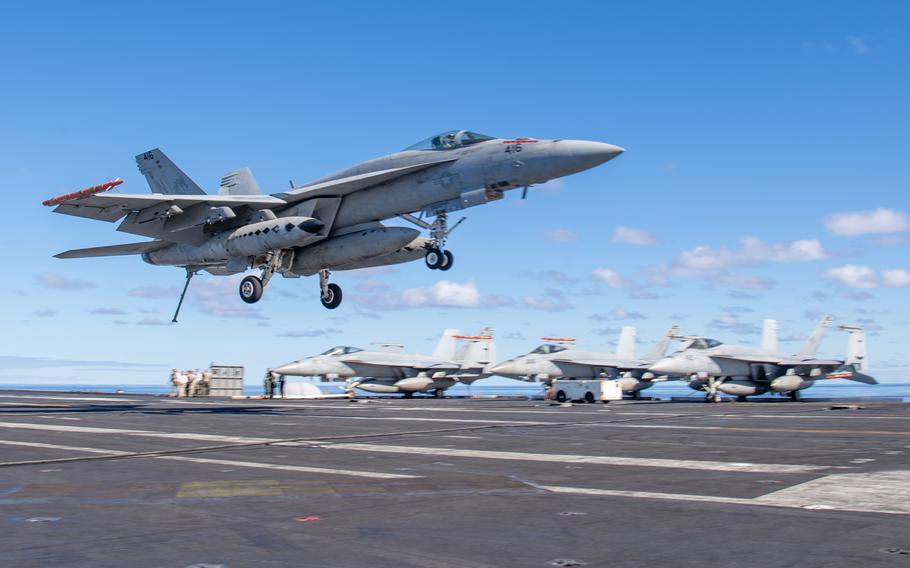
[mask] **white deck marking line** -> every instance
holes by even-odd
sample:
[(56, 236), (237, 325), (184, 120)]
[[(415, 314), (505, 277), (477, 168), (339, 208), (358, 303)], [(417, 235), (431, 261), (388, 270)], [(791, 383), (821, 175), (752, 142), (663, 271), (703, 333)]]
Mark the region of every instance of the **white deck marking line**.
[(816, 510), (834, 510), (899, 514), (910, 514), (910, 500), (905, 490), (910, 482), (910, 471), (899, 470), (860, 474), (837, 474), (829, 475), (754, 498), (735, 498), (731, 497), (632, 491), (539, 485), (533, 484), (537, 488), (556, 493), (595, 496), (611, 496), (680, 501), (690, 501), (757, 506), (768, 506)]
[(72, 432), (117, 435), (123, 435), (175, 439), (179, 439), (233, 443), (264, 443), (276, 441), (278, 439), (231, 436), (195, 433), (167, 432), (140, 430), (103, 428), (79, 426), (71, 426), (56, 424), (39, 424), (8, 422), (0, 422), (0, 428), (12, 428), (40, 430), (62, 432)]
[(140, 402), (140, 399), (97, 397), (58, 396), (34, 395), (0, 395), (0, 398), (29, 399), (48, 400), (61, 400), (84, 401), (113, 402)]
[(365, 416), (345, 416), (314, 415), (301, 418), (317, 418), (357, 420), (401, 421), (412, 422), (472, 423), (483, 424), (529, 425), (557, 425), (557, 423), (541, 421), (501, 420), (483, 419), (435, 418), (413, 417)]
[(844, 510), (901, 514), (910, 514), (910, 494), (907, 490), (910, 485), (910, 471), (903, 470), (853, 473), (829, 475), (758, 497), (754, 500), (763, 504), (794, 506), (805, 508), (826, 508)]
[(689, 501), (750, 505), (756, 505), (753, 499), (716, 496), (681, 494), (674, 494), (651, 492), (616, 490), (573, 487), (538, 485), (534, 487), (555, 493), (597, 496), (614, 496), (666, 500)]
[(315, 467), (240, 461), (179, 456), (159, 456), (154, 459), (160, 459), (222, 465), (276, 470), (353, 476), (383, 479), (414, 479), (422, 476), (376, 472)]
[(823, 466), (791, 464), (771, 464), (668, 459), (556, 454), (549, 454), (446, 448), (421, 447), (348, 443), (328, 443), (319, 445), (323, 448), (361, 451), (440, 456), (523, 461), (556, 462), (564, 464), (585, 464), (631, 466), (723, 471), (765, 473), (803, 473), (819, 471), (828, 468)]
[[(209, 464), (287, 471), (336, 475), (342, 475), (383, 479), (407, 479), (418, 478), (422, 476), (389, 473), (316, 467), (230, 460), (191, 457), (187, 456), (166, 456), (145, 456), (149, 458)], [(94, 453), (115, 456), (128, 455), (135, 452), (51, 444), (0, 440), (0, 444), (79, 452)]]

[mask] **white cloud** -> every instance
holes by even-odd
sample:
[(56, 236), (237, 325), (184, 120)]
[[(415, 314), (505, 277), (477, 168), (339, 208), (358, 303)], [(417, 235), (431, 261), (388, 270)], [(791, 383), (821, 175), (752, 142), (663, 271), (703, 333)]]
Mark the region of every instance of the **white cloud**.
[(179, 296), (181, 289), (177, 287), (146, 286), (130, 290), (127, 295), (134, 297), (150, 299), (171, 298), (175, 299)]
[(256, 319), (266, 319), (259, 310), (241, 300), (238, 293), (238, 286), (244, 275), (235, 275), (228, 277), (222, 276), (203, 280), (189, 289), (187, 298), (199, 307), (202, 312), (217, 317)]
[(57, 274), (44, 272), (37, 275), (37, 280), (43, 285), (49, 288), (69, 291), (86, 289), (95, 287), (95, 283), (65, 277)]
[(646, 319), (645, 316), (638, 312), (630, 311), (621, 307), (616, 307), (606, 314), (592, 314), (589, 319), (602, 322), (638, 319)]
[(459, 283), (445, 280), (441, 280), (427, 288), (410, 288), (398, 293), (391, 293), (355, 296), (351, 300), (369, 308), (376, 310), (396, 310), (426, 307), (448, 307), (471, 308), (480, 306), (481, 298), (474, 282)]
[(865, 38), (858, 36), (848, 36), (847, 40), (854, 52), (858, 54), (863, 55), (870, 53), (871, 49), (866, 42)]
[(719, 318), (712, 320), (707, 324), (709, 328), (730, 332), (741, 335), (756, 335), (762, 333), (758, 326), (752, 323), (742, 322), (736, 315), (730, 314), (725, 314)]
[(277, 337), (302, 338), (324, 337), (328, 335), (341, 333), (340, 329), (332, 328), (326, 328), (322, 329), (291, 330), (278, 334)]
[(579, 240), (579, 235), (575, 232), (568, 229), (555, 229), (548, 232), (547, 235), (548, 240), (555, 242), (574, 242)]
[(735, 266), (762, 264), (769, 262), (798, 262), (820, 260), (826, 258), (827, 254), (818, 239), (797, 240), (788, 243), (774, 244), (767, 244), (757, 237), (745, 237), (740, 240), (740, 247), (735, 249), (724, 247), (716, 248), (702, 245), (681, 253), (674, 266), (685, 270), (698, 271), (718, 270)]
[(658, 244), (657, 238), (647, 231), (624, 226), (619, 226), (614, 231), (610, 241), (617, 243), (622, 243), (643, 246), (655, 245)]
[(841, 267), (831, 268), (824, 272), (826, 277), (840, 282), (846, 286), (853, 288), (864, 288), (862, 289), (875, 288), (878, 286), (878, 278), (874, 271), (868, 266), (847, 264)]
[(605, 283), (614, 288), (623, 288), (627, 287), (627, 282), (617, 271), (607, 268), (598, 268), (593, 271), (593, 275), (596, 279)]
[(554, 312), (566, 311), (572, 309), (574, 306), (566, 300), (565, 296), (561, 291), (553, 289), (546, 289), (543, 297), (525, 297), (523, 300), (524, 307), (543, 311)]
[(855, 236), (867, 234), (876, 234), (901, 232), (910, 229), (910, 219), (905, 213), (891, 209), (883, 208), (871, 210), (846, 212), (829, 215), (825, 220), (826, 227), (833, 234), (844, 236)]
[(903, 269), (886, 269), (881, 271), (883, 286), (895, 288), (900, 287), (910, 287), (910, 271)]
[(436, 282), (431, 288), (413, 288), (405, 290), (402, 296), (405, 302), (409, 307), (434, 306), (465, 307), (477, 307), (480, 303), (480, 294), (473, 282), (460, 283), (444, 280)]

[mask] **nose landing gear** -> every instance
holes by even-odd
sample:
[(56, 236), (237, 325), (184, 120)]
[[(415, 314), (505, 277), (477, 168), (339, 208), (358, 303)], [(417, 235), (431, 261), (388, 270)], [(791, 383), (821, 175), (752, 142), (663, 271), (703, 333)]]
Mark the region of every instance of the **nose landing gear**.
[(446, 271), (452, 268), (454, 261), (454, 255), (444, 247), (447, 237), (465, 220), (464, 216), (450, 228), (447, 223), (448, 213), (444, 211), (438, 213), (433, 223), (429, 223), (410, 214), (402, 214), (398, 216), (430, 232), (430, 240), (425, 257), (425, 263), (429, 269)]

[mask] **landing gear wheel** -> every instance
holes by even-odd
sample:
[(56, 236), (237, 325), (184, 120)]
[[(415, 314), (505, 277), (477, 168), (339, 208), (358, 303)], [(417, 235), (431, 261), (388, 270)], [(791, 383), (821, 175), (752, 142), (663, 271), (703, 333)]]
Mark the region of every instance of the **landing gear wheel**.
[(595, 402), (595, 398), (593, 394), (590, 391), (585, 393), (584, 398), (585, 402), (590, 404)]
[(566, 402), (567, 398), (566, 394), (564, 391), (560, 390), (556, 392), (556, 400), (561, 403)]
[(443, 255), (442, 264), (437, 268), (442, 271), (446, 271), (450, 269), (453, 265), (454, 261), (454, 255), (450, 251), (446, 250), (441, 254)]
[(792, 402), (798, 402), (802, 399), (801, 398), (799, 391), (791, 391), (790, 395), (789, 396)]
[(747, 396), (743, 395), (739, 395), (741, 396), (737, 396), (737, 402), (748, 402), (748, 400)]
[(408, 391), (403, 393), (403, 398), (408, 399), (413, 398), (413, 392)]
[(425, 262), (428, 268), (433, 270), (440, 269), (443, 264), (445, 260), (444, 253), (437, 248), (429, 248), (425, 256)]
[(444, 390), (442, 389), (435, 389), (433, 392), (434, 397), (438, 399), (444, 398)]
[(323, 306), (328, 309), (335, 309), (342, 303), (342, 291), (340, 286), (333, 283), (327, 284), (326, 293), (320, 298)]
[(245, 277), (241, 282), (239, 288), (239, 293), (242, 300), (249, 304), (257, 303), (261, 298), (263, 293), (263, 285), (261, 280), (255, 276), (251, 275)]

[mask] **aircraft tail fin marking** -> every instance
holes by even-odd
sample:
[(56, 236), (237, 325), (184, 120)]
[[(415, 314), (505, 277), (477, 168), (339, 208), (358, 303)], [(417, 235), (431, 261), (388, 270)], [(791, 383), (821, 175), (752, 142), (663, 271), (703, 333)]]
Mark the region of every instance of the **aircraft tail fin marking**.
[(455, 359), (456, 349), (456, 340), (454, 336), (459, 333), (459, 329), (445, 329), (432, 355), (436, 359), (447, 361), (451, 361)]
[(249, 167), (246, 167), (226, 173), (221, 179), (219, 195), (260, 195), (262, 192)]
[(623, 326), (620, 335), (616, 351), (616, 355), (623, 359), (630, 360), (634, 360), (636, 356), (636, 345), (637, 329), (633, 326)]
[(185, 195), (205, 195), (204, 191), (177, 166), (159, 149), (156, 148), (135, 156), (139, 170), (146, 178), (153, 193)]
[(679, 331), (679, 326), (673, 325), (654, 345), (650, 351), (645, 356), (645, 361), (656, 361), (664, 357), (670, 344)]
[(765, 351), (773, 353), (779, 353), (778, 323), (777, 320), (771, 319), (766, 319), (763, 321), (762, 342), (761, 348)]
[(815, 357), (827, 328), (831, 326), (833, 319), (830, 315), (824, 315), (807, 339), (803, 347), (799, 353), (799, 357), (811, 358)]

